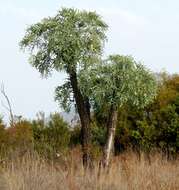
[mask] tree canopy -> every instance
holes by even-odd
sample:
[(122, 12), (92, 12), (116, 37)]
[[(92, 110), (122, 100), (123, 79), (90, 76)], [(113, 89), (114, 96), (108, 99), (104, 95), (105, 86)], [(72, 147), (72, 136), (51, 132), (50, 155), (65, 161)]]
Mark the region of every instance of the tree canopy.
[(139, 108), (142, 108), (153, 100), (157, 93), (157, 85), (156, 80), (152, 72), (146, 68), (141, 64), (136, 62), (131, 56), (111, 55), (108, 59), (104, 60), (101, 64), (97, 64), (86, 71), (80, 73), (80, 84), (83, 91), (87, 96), (91, 97), (91, 102), (92, 100), (93, 105), (100, 104), (102, 105), (104, 103), (109, 105), (109, 106), (113, 104), (121, 107), (126, 104), (130, 104)]
[(56, 16), (43, 19), (42, 21), (30, 26), (27, 30), (25, 35), (20, 44), (23, 49), (28, 48), (31, 53), (30, 61), (33, 66), (39, 70), (41, 74), (46, 76), (50, 74), (53, 69), (59, 71), (63, 70), (67, 72), (78, 69), (83, 69), (95, 61), (93, 59), (97, 59), (99, 55), (101, 55), (103, 48), (105, 38), (106, 40), (105, 32), (107, 29), (107, 25), (103, 21), (99, 15), (94, 12), (81, 11), (73, 9), (63, 8), (58, 12)]

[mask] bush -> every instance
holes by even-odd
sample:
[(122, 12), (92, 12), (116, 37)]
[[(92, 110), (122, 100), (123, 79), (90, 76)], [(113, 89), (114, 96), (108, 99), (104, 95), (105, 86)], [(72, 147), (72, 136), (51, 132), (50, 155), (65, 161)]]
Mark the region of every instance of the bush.
[(33, 135), (32, 126), (30, 122), (26, 120), (21, 120), (19, 121), (14, 123), (14, 125), (8, 128), (7, 129), (8, 134), (9, 136), (9, 140), (8, 142), (10, 146), (15, 148), (16, 147), (20, 147), (20, 148), (24, 147), (28, 147), (28, 146), (32, 145), (33, 139)]
[(34, 147), (39, 153), (47, 156), (54, 157), (56, 154), (57, 153), (65, 152), (67, 149), (69, 145), (70, 141), (70, 132), (69, 127), (68, 125), (58, 113), (53, 113), (55, 114), (51, 114), (47, 121), (35, 120), (32, 123), (33, 134), (34, 140)]

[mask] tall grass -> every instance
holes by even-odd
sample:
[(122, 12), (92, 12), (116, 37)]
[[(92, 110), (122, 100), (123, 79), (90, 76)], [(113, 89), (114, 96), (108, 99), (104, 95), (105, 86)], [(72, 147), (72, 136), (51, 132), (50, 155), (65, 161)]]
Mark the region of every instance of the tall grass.
[(108, 173), (101, 172), (101, 176), (98, 176), (98, 169), (97, 164), (93, 171), (84, 172), (81, 162), (80, 157), (76, 154), (60, 161), (47, 161), (34, 154), (27, 154), (20, 158), (16, 158), (5, 163), (1, 172), (0, 189), (15, 190), (179, 190), (179, 160), (171, 161), (164, 160), (159, 154), (152, 155), (150, 164), (144, 155), (142, 155), (140, 161), (135, 153), (129, 152), (114, 158)]

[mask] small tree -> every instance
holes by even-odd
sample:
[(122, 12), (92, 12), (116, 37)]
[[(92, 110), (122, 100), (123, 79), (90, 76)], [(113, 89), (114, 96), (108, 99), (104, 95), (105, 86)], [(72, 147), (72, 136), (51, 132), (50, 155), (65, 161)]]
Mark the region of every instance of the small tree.
[(26, 34), (21, 42), (21, 46), (24, 48), (29, 48), (31, 52), (31, 57), (30, 61), (33, 66), (40, 71), (42, 75), (48, 76), (52, 70), (61, 71), (65, 71), (68, 76), (67, 82), (56, 90), (56, 98), (66, 110), (70, 109), (71, 94), (75, 101), (78, 113), (80, 117), (82, 129), (83, 162), (86, 168), (90, 160), (90, 107), (88, 98), (81, 93), (81, 90), (78, 84), (78, 79), (77, 75), (80, 70), (85, 70), (99, 58), (102, 52), (103, 47), (103, 43), (106, 37), (104, 32), (106, 31), (107, 25), (103, 21), (100, 16), (93, 12), (80, 11), (73, 9), (62, 8), (56, 16), (43, 19), (42, 21), (29, 27), (27, 30)]
[(110, 158), (111, 152), (114, 142), (114, 138), (116, 129), (118, 112), (117, 111), (118, 109), (128, 103), (133, 105), (137, 107), (137, 108), (141, 108), (150, 103), (154, 99), (156, 92), (157, 85), (153, 74), (142, 65), (135, 62), (133, 58), (128, 56), (112, 55), (100, 65), (96, 65), (88, 70), (88, 72), (83, 72), (80, 74), (81, 82), (81, 86), (83, 87), (83, 91), (86, 95), (90, 97), (94, 108), (102, 106), (104, 103), (108, 105), (108, 110), (109, 112), (107, 126), (107, 136), (106, 145), (104, 151), (104, 157), (103, 162), (104, 166), (108, 166)]

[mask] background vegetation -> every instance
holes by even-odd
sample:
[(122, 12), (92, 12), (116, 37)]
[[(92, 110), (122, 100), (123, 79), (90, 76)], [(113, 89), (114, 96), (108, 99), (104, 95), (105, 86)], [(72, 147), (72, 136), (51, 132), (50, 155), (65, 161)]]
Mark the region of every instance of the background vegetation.
[[(175, 158), (179, 151), (179, 75), (169, 75), (165, 73), (157, 74), (158, 82), (158, 95), (153, 103), (142, 109), (138, 109), (134, 108), (130, 105), (126, 105), (118, 110), (117, 130), (115, 136), (115, 146), (114, 153), (117, 155), (126, 150), (133, 150), (138, 154), (142, 151), (149, 153), (155, 151), (159, 151), (169, 159)], [(43, 112), (39, 112), (34, 120), (29, 120), (22, 118), (15, 119), (13, 126), (4, 124), (2, 116), (0, 120), (0, 155), (2, 159), (8, 155), (13, 151), (20, 150), (21, 154), (29, 150), (38, 152), (41, 155), (51, 159), (61, 154), (65, 154), (72, 149), (81, 145), (81, 137), (80, 122), (76, 122), (75, 126), (71, 127), (68, 123), (63, 120), (59, 113), (54, 113), (47, 117), (44, 116)], [(105, 143), (106, 133), (106, 126), (108, 111), (104, 104), (100, 109), (96, 109), (93, 111), (92, 122), (92, 154), (96, 159), (101, 155), (103, 147)]]

